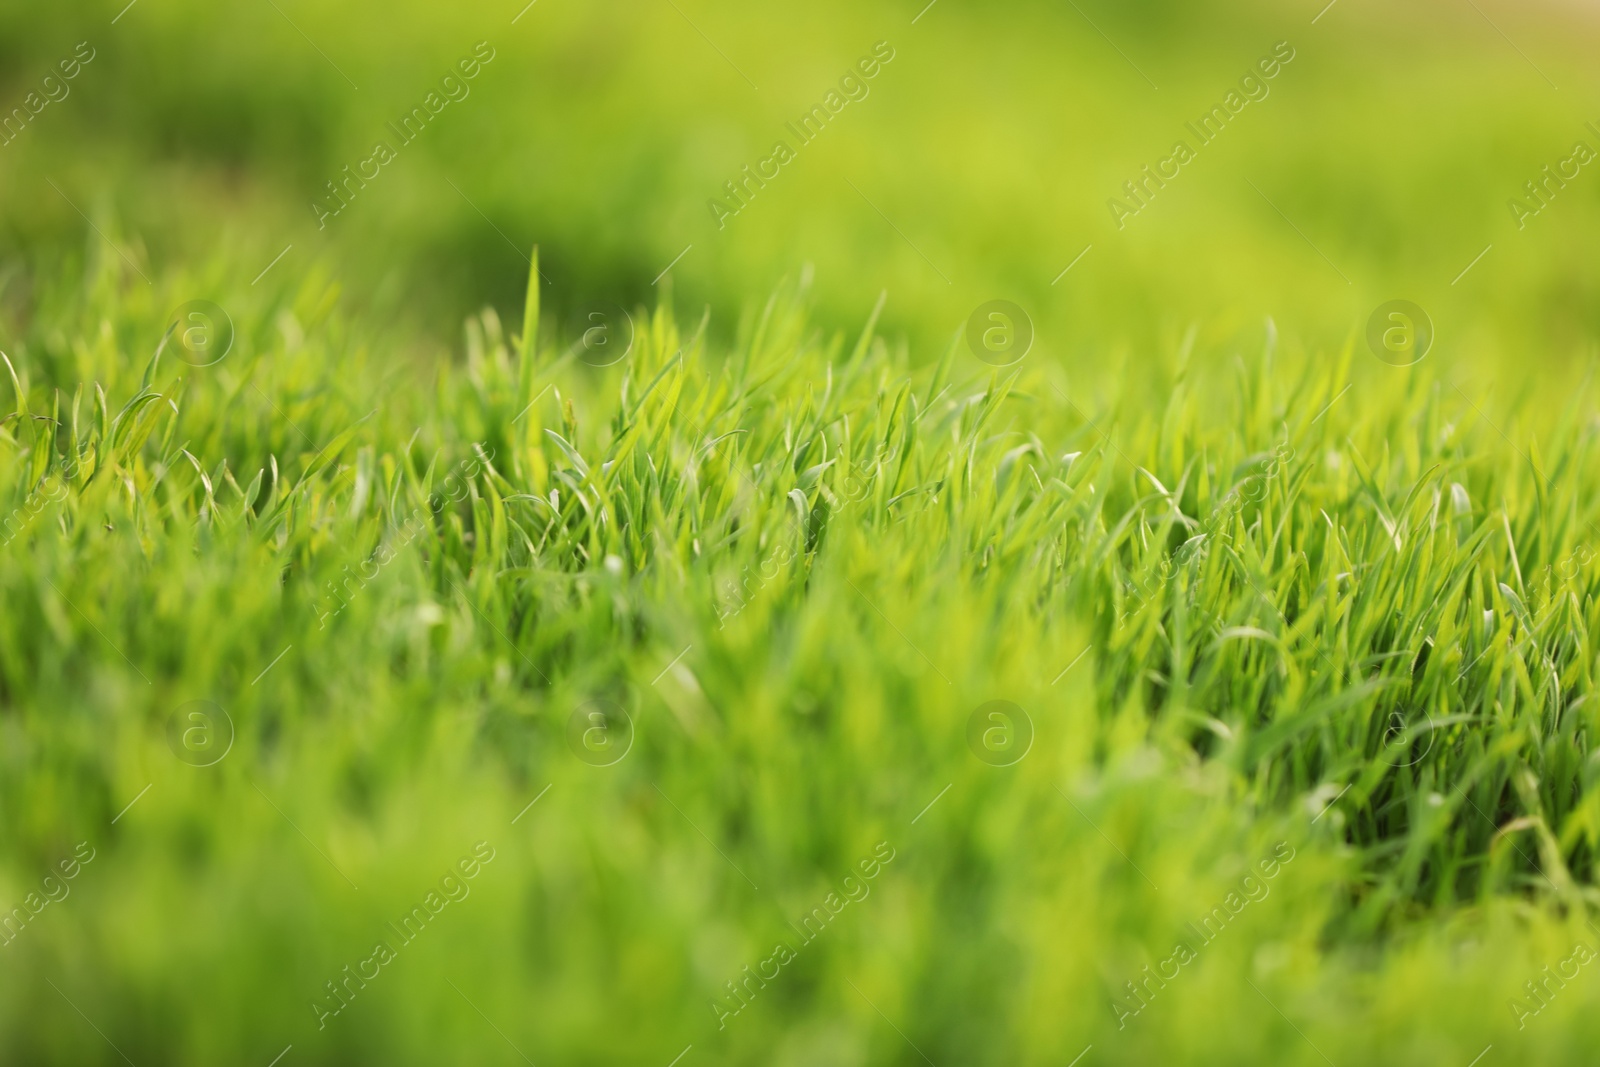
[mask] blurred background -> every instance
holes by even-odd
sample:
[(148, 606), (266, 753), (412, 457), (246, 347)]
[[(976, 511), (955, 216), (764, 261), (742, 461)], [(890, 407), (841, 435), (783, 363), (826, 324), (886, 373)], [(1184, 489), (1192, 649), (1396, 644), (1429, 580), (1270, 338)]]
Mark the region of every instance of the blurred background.
[[(1012, 299), (1036, 320), (1039, 350), (1091, 376), (1108, 346), (1172, 346), (1192, 324), (1212, 343), (1258, 330), (1268, 314), (1313, 347), (1343, 344), (1383, 300), (1409, 298), (1430, 311), (1445, 359), (1515, 350), (1546, 370), (1583, 352), (1600, 319), (1593, 241), (1600, 186), (1588, 166), (1520, 229), (1507, 202), (1583, 139), (1600, 150), (1596, 12), (1591, 4), (1434, 0), (1400, 6), (1359, 0), (1194, 5), (1158, 0), (977, 5), (954, 0), (760, 7), (703, 0), (546, 0), (442, 5), (405, 0), (324, 5), (297, 0), (114, 0), (105, 4), (7, 5), (0, 12), (0, 103), (16, 107), (82, 41), (95, 58), (0, 154), (0, 244), (8, 255), (110, 254), (92, 229), (136, 243), (146, 272), (228, 248), (232, 285), (292, 247), (259, 284), (288, 285), (319, 263), (340, 281), (345, 300), (412, 336), (455, 339), (463, 315), (489, 301), (516, 322), (531, 244), (541, 245), (549, 306), (652, 303), (664, 283), (683, 307), (745, 308), (811, 264), (822, 318), (854, 328), (886, 289), (885, 323), (931, 359), (983, 300)], [(801, 148), (787, 128), (881, 41), (894, 55), (814, 141)], [(1295, 58), (1204, 148), (1187, 130), (1282, 41)], [(495, 58), (404, 147), (389, 130), (482, 41)], [(1119, 230), (1107, 202), (1183, 138), (1198, 155)], [(393, 141), (397, 156), (322, 230), (310, 204), (342, 170), (369, 158), (378, 139)], [(798, 156), (720, 228), (707, 203), (783, 139)], [(26, 283), (13, 279), (0, 298), (24, 310)]]

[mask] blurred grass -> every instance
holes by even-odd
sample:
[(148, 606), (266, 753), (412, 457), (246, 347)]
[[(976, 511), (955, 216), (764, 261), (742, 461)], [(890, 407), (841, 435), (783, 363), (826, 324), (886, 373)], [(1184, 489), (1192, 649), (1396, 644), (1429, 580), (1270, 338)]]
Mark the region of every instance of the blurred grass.
[[(50, 174), (70, 193), (101, 191), (159, 261), (191, 259), (249, 204), (252, 250), (263, 264), (293, 240), (293, 271), (318, 247), (367, 292), (387, 278), (388, 306), (420, 306), (433, 336), (445, 336), (489, 295), (506, 315), (518, 312), (525, 245), (544, 246), (554, 303), (652, 299), (650, 281), (690, 243), (675, 274), (682, 296), (727, 307), (767, 290), (802, 260), (816, 264), (819, 310), (858, 321), (880, 287), (891, 291), (886, 324), (927, 346), (939, 346), (981, 300), (1004, 295), (1030, 309), (1054, 358), (1087, 365), (1105, 344), (1169, 340), (1196, 319), (1221, 340), (1273, 313), (1338, 340), (1380, 302), (1402, 295), (1425, 305), (1460, 358), (1532, 343), (1563, 364), (1593, 336), (1595, 300), (1585, 250), (1600, 201), (1587, 178), (1564, 191), (1552, 212), (1518, 233), (1505, 202), (1600, 116), (1585, 15), (1558, 8), (1485, 8), (1440, 1), (1401, 10), (1344, 0), (1311, 25), (1320, 6), (1037, 5), (973, 8), (945, 1), (922, 15), (887, 4), (762, 13), (712, 5), (540, 3), (510, 24), (521, 4), (452, 11), (414, 2), (382, 6), (138, 4), (112, 26), (110, 5), (43, 19), (18, 8), (3, 17), (12, 97), (78, 38), (105, 43), (67, 102), (51, 108), (7, 155), (0, 195), (38, 207), (6, 218), (12, 241), (83, 234), (82, 221), (41, 179)], [(1105, 203), (1279, 39), (1298, 50), (1294, 64), (1133, 225), (1118, 233)], [(308, 201), (481, 38), (502, 57), (324, 234), (313, 227)], [(864, 101), (853, 105), (723, 232), (704, 204), (880, 38), (898, 49)], [(1049, 284), (1087, 244), (1094, 249), (1063, 282)], [(1491, 242), (1496, 249), (1457, 285), (1449, 283)]]
[[(1593, 457), (1594, 180), (1587, 171), (1519, 234), (1502, 203), (1598, 117), (1579, 15), (1511, 8), (1450, 5), (1313, 7), (1136, 5), (748, 8), (696, 4), (478, 7), (140, 4), (0, 12), (0, 101), (15, 100), (80, 39), (99, 55), (0, 159), (0, 345), (15, 373), (0, 434), (0, 501), (16, 534), (0, 550), (0, 905), (22, 901), (80, 840), (98, 856), (0, 952), (0, 1042), (6, 1062), (294, 1062), (674, 1062), (816, 1064), (1147, 1062), (1401, 1063), (1588, 1062), (1596, 1033), (1586, 972), (1521, 1027), (1511, 1002), (1595, 932)], [(1281, 38), (1299, 51), (1271, 90), (1119, 234), (1103, 204)], [(499, 51), (471, 89), (319, 235), (305, 202), (480, 39)], [(881, 38), (897, 58), (725, 231), (712, 229), (704, 201)], [(311, 1004), (479, 840), (497, 858), (323, 1030)], [(880, 841), (896, 860), (722, 1030), (711, 1005)], [(1123, 1030), (1113, 1004), (1281, 841), (1296, 859)], [(1018, 300), (1040, 331), (1027, 360), (997, 373), (949, 341), (981, 300)], [(1404, 370), (1372, 360), (1359, 336), (1374, 305), (1400, 295), (1426, 306), (1440, 334), (1433, 354)], [(995, 698), (1019, 703), (1037, 732), (1025, 759), (997, 769), (966, 748), (972, 709)], [(598, 697), (628, 709), (635, 743), (614, 767), (589, 766), (569, 746), (573, 712)], [(168, 742), (175, 711), (193, 699), (220, 704), (236, 735), (214, 767), (181, 763)], [(602, 299), (636, 309), (628, 358), (607, 370), (584, 364), (573, 313)], [(194, 298), (222, 304), (238, 333), (220, 363), (189, 366), (170, 312)], [(532, 242), (547, 281), (528, 291)]]

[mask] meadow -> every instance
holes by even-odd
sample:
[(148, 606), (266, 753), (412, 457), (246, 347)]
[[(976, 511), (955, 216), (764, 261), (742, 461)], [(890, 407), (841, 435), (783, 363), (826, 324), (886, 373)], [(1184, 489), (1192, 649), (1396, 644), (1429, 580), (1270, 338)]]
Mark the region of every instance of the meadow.
[(1599, 321), (1595, 17), (1579, 6), (1095, 3), (813, 5), (772, 11), (720, 3), (244, 4), (127, 0), (0, 13), (0, 149), (0, 1058), (9, 1063), (925, 1064), (1590, 1063), (1600, 994), (1600, 763), (1590, 739), (1600, 623), (1594, 353)]

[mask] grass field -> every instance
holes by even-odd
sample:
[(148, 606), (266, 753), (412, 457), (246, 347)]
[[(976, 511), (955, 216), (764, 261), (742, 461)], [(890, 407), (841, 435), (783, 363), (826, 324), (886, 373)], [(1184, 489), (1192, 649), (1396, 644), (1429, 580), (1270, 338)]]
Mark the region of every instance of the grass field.
[[(1600, 147), (1593, 19), (1578, 8), (1427, 4), (1398, 13), (1351, 1), (1295, 7), (835, 5), (769, 13), (727, 5), (213, 5), (142, 2), (0, 13), (0, 105), (23, 107), (0, 162), (0, 1062), (24, 1064), (1077, 1064), (1586, 1064), (1600, 1035), (1600, 767), (1591, 737), (1600, 634), (1594, 347), (1600, 328), (1596, 175), (1573, 141)], [(828, 118), (808, 141), (789, 129), (816, 102)], [(1228, 120), (1209, 140), (1187, 132), (1216, 103)]]

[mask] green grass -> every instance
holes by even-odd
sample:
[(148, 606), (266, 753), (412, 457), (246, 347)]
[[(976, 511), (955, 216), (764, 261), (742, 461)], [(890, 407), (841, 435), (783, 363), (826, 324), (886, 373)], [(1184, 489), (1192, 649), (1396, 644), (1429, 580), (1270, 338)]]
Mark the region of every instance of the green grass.
[[(0, 1063), (676, 1065), (1590, 1064), (1599, 1035), (1600, 787), (1594, 750), (1597, 578), (1595, 171), (1587, 166), (1519, 230), (1506, 199), (1600, 131), (1590, 15), (1503, 0), (1219, 5), (875, 0), (760, 9), (718, 1), (466, 4), (116, 2), (0, 10), (0, 118), (85, 41), (95, 58), (0, 154)], [(1281, 40), (1296, 58), (1121, 230), (1106, 203)], [(895, 58), (722, 229), (705, 204), (881, 40)], [(495, 59), (323, 229), (308, 204), (482, 40)], [(1394, 368), (1366, 350), (1368, 317), (1397, 298), (1425, 307), (1436, 337), (1421, 363)], [(1025, 360), (996, 370), (962, 340), (972, 310), (997, 299), (1024, 307), (1035, 336)], [(173, 309), (209, 300), (231, 317), (232, 347), (202, 349)], [(606, 349), (579, 343), (598, 305), (612, 309)]]
[[(100, 49), (71, 92), (0, 154), (0, 249), (75, 249), (86, 239), (81, 211), (127, 244), (144, 269), (205, 263), (219, 244), (236, 249), (227, 280), (245, 285), (291, 242), (294, 248), (262, 285), (326, 262), (344, 282), (348, 300), (405, 321), (407, 336), (453, 337), (460, 319), (490, 302), (510, 320), (519, 313), (526, 246), (541, 244), (557, 321), (591, 302), (655, 303), (651, 279), (692, 244), (674, 272), (685, 307), (739, 308), (809, 261), (816, 265), (815, 305), (831, 322), (859, 322), (886, 287), (885, 328), (933, 352), (980, 302), (1002, 296), (1028, 307), (1053, 358), (1093, 371), (1108, 352), (1158, 350), (1198, 322), (1207, 345), (1234, 344), (1269, 313), (1307, 336), (1338, 338), (1387, 299), (1421, 302), (1455, 350), (1493, 366), (1531, 348), (1541, 368), (1566, 370), (1600, 332), (1600, 290), (1590, 266), (1600, 200), (1589, 168), (1521, 231), (1506, 206), (1546, 164), (1555, 165), (1600, 117), (1591, 28), (1545, 7), (1424, 0), (1403, 8), (1343, 0), (1312, 26), (1322, 3), (1013, 2), (999, 18), (984, 5), (942, 1), (913, 25), (920, 4), (891, 0), (758, 10), (724, 1), (559, 3), (483, 4), (464, 10), (418, 0), (356, 0), (333, 7), (295, 0), (223, 8), (203, 0), (143, 1), (112, 27), (120, 3), (0, 11), (0, 107), (18, 99), (81, 39)], [(742, 167), (766, 156), (787, 127), (880, 39), (897, 51), (862, 102), (853, 103), (723, 230), (706, 205)], [(1123, 229), (1114, 226), (1107, 201), (1153, 162), (1280, 40), (1297, 53), (1256, 102)], [(309, 205), (481, 39), (497, 51), (462, 102), (453, 103), (323, 230)], [(1492, 242), (1494, 249), (1455, 286), (1450, 283)], [(1069, 276), (1050, 284), (1089, 245)]]
[[(717, 344), (706, 324), (640, 308), (629, 358), (599, 371), (551, 339), (509, 333), (492, 310), (470, 321), (458, 361), (379, 360), (315, 275), (292, 290), (228, 290), (238, 341), (218, 364), (189, 367), (160, 317), (188, 283), (164, 277), (148, 288), (111, 253), (39, 285), (27, 331), (8, 351), (17, 403), (5, 422), (4, 501), (23, 518), (0, 559), (4, 898), (20, 902), (81, 841), (95, 857), (0, 953), (6, 1059), (36, 1062), (263, 1062), (418, 1062), (632, 1062), (737, 1063), (1065, 1063), (1091, 1043), (1094, 1062), (1462, 1062), (1486, 1046), (1521, 1062), (1583, 1062), (1594, 1035), (1586, 970), (1520, 1031), (1509, 1000), (1586, 942), (1598, 835), (1590, 742), (1594, 611), (1592, 448), (1586, 388), (1549, 424), (1447, 385), (1428, 362), (1396, 370), (1355, 352), (1286, 354), (1273, 326), (1246, 355), (1184, 347), (1152, 354), (1119, 394), (1091, 396), (1040, 360), (995, 373), (959, 346), (925, 362), (866, 328), (833, 333), (809, 318), (804, 287), (786, 287)], [(325, 984), (359, 961), (481, 841), (495, 858), (321, 1030)], [(966, 740), (974, 709), (997, 698), (1024, 709), (1033, 744), (1008, 767), (981, 762)], [(609, 767), (578, 759), (571, 719), (597, 699), (627, 710), (632, 746)], [(169, 739), (173, 716), (195, 699), (223, 708), (235, 734), (225, 755), (180, 761)], [(894, 855), (811, 944), (793, 931), (882, 842)], [(1115, 1002), (1184, 938), (1196, 956), (1121, 1029)], [(780, 938), (799, 951), (737, 1016), (725, 984), (768, 958)], [(1185, 929), (1252, 883), (1266, 889), (1204, 946)]]

